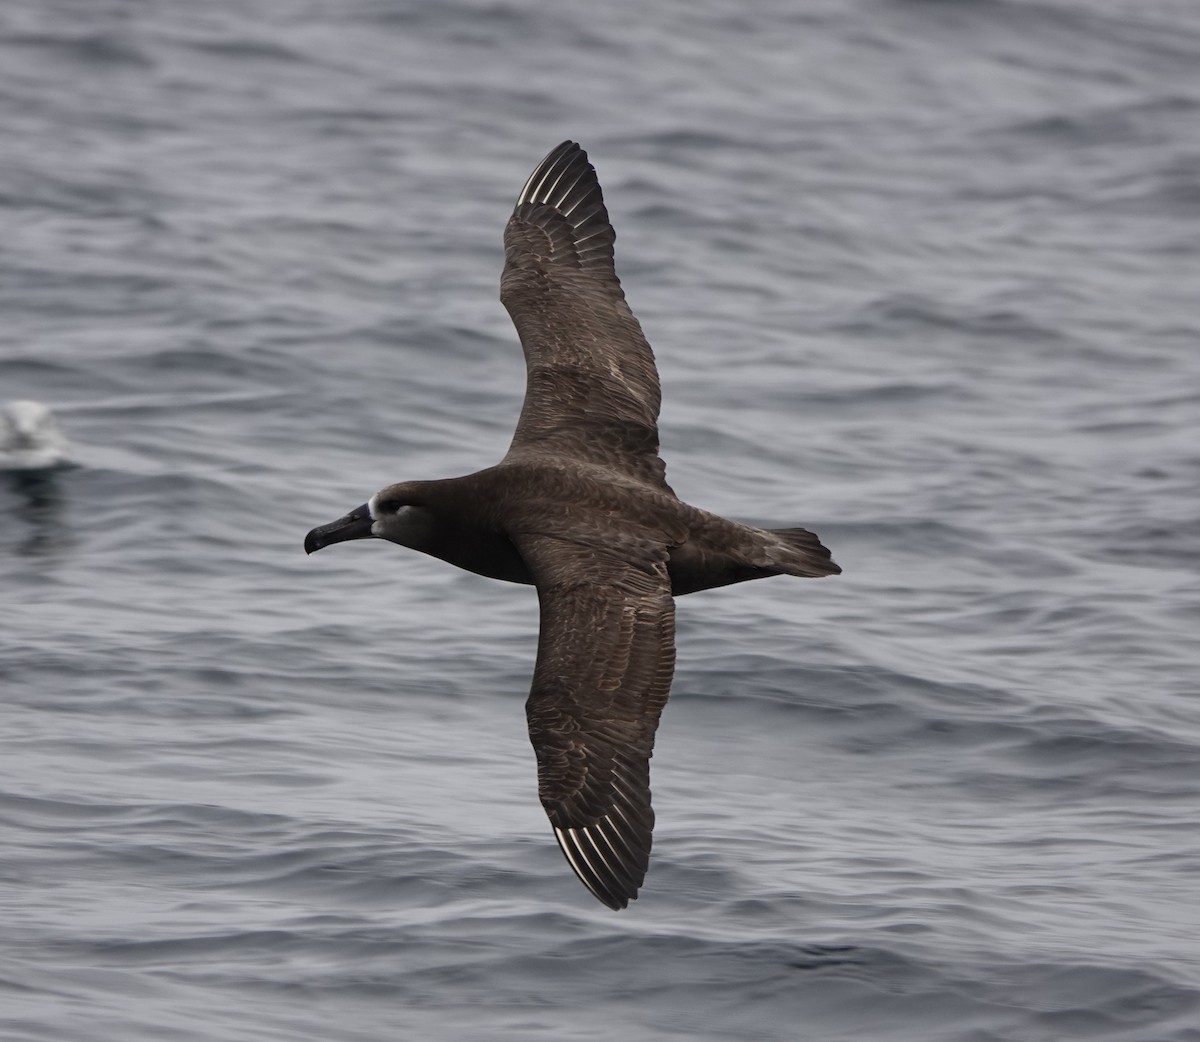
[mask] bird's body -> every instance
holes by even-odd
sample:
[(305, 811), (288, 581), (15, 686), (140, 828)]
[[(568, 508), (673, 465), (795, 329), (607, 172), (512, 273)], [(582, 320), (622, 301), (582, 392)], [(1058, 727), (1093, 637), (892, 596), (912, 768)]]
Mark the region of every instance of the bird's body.
[(51, 410), (41, 402), (26, 400), (13, 400), (0, 407), (0, 470), (26, 471), (47, 470), (67, 464), (70, 446), (58, 426)]
[(652, 352), (626, 302), (613, 268), (613, 232), (593, 169), (579, 146), (567, 141), (544, 159), (523, 189), (505, 232), (506, 260), (501, 296), (521, 337), (529, 372), (525, 401), (510, 450), (497, 465), (464, 477), (393, 484), (341, 520), (312, 530), (305, 541), (309, 552), (338, 541), (373, 536), (413, 548), (485, 577), (536, 585), (541, 606), (540, 639), (527, 716), (539, 772), (539, 794), (567, 861), (593, 894), (614, 909), (636, 897), (648, 864), (652, 828), (648, 768), (657, 722), (668, 697), (674, 666), (674, 596), (780, 574), (814, 577), (840, 572), (816, 536), (802, 528), (762, 529), (734, 522), (681, 502), (667, 484), (658, 446), (659, 383)]
[[(820, 554), (820, 542), (804, 529), (764, 530), (732, 521), (684, 503), (667, 491), (612, 475), (592, 464), (560, 460), (505, 461), (493, 467), (459, 478), (407, 482), (390, 487), (388, 494), (402, 498), (411, 511), (405, 533), (395, 541), (487, 578), (533, 585), (531, 573), (509, 534), (522, 529), (564, 534), (581, 530), (600, 517), (609, 531), (641, 532), (650, 540), (665, 546), (672, 594), (676, 596), (787, 572), (808, 567), (820, 570), (792, 574), (828, 575), (830, 562)], [(817, 561), (809, 561), (805, 554), (818, 554)]]

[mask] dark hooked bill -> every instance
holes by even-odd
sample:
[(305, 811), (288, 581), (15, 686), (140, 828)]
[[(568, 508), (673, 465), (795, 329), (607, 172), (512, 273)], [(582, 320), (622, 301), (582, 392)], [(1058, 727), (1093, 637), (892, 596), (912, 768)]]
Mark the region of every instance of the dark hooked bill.
[(368, 504), (364, 503), (337, 521), (314, 528), (305, 536), (304, 549), (309, 554), (338, 542), (370, 537), (373, 523)]

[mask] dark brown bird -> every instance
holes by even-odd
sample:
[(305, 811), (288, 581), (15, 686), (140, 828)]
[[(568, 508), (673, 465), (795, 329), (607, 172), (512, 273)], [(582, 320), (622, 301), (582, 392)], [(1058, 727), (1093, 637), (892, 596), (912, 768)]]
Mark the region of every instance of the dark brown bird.
[(777, 574), (818, 577), (841, 572), (817, 537), (803, 528), (760, 529), (721, 518), (680, 501), (666, 482), (657, 429), (661, 393), (653, 353), (623, 295), (613, 264), (614, 238), (595, 172), (579, 145), (565, 141), (542, 161), (527, 181), (506, 228), (501, 298), (519, 333), (527, 364), (526, 397), (510, 448), (498, 465), (463, 477), (391, 484), (341, 520), (312, 529), (304, 543), (308, 553), (340, 541), (369, 537), (391, 540), (484, 576), (537, 586), (541, 629), (526, 718), (538, 765), (539, 795), (567, 861), (586, 887), (603, 903), (618, 910), (636, 897), (648, 867), (653, 822), (648, 772), (655, 732), (670, 690), (674, 666), (674, 596)]

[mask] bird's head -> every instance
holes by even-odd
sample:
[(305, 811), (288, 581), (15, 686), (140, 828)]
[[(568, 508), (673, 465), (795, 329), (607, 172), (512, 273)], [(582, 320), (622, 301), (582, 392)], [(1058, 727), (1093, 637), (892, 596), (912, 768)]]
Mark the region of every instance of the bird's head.
[(412, 501), (411, 491), (404, 484), (387, 487), (340, 519), (313, 529), (307, 534), (304, 544), (305, 551), (310, 554), (334, 543), (365, 538), (382, 538), (408, 547), (421, 548), (425, 543), (432, 529), (432, 516), (428, 510)]

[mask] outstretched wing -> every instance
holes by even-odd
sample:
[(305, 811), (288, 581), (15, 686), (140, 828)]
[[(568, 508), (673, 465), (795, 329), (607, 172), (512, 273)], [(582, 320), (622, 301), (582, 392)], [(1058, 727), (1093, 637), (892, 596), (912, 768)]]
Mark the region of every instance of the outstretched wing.
[(576, 875), (597, 898), (613, 909), (624, 908), (636, 895), (647, 871), (654, 819), (649, 790), (649, 764), (657, 725), (669, 694), (674, 665), (674, 607), (666, 566), (667, 548), (649, 543), (606, 548), (545, 535), (527, 535), (514, 538), (537, 583), (542, 614), (538, 654), (527, 711), (529, 729), (538, 764), (539, 794), (559, 844)]
[(527, 394), (508, 456), (545, 451), (603, 465), (665, 488), (665, 466), (658, 456), (659, 380), (652, 352), (622, 292), (613, 264), (614, 234), (595, 172), (580, 146), (568, 141), (556, 148), (539, 164), (520, 194), (505, 232), (506, 262), (501, 282), (501, 299), (519, 333), (527, 364)]

